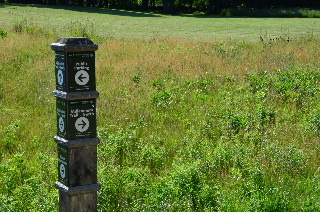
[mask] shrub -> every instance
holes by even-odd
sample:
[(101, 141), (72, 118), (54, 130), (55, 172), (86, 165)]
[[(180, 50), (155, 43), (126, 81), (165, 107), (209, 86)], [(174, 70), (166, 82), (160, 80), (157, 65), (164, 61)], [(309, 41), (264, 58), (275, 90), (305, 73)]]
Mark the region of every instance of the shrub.
[(0, 37), (2, 38), (7, 37), (7, 32), (4, 30), (0, 29)]
[(242, 8), (230, 8), (224, 9), (221, 11), (221, 15), (226, 16), (238, 16), (259, 17), (280, 17), (287, 18), (291, 17), (312, 18), (319, 18), (320, 16), (320, 12), (319, 10), (315, 10), (304, 8), (283, 8), (263, 9), (259, 9), (240, 7)]

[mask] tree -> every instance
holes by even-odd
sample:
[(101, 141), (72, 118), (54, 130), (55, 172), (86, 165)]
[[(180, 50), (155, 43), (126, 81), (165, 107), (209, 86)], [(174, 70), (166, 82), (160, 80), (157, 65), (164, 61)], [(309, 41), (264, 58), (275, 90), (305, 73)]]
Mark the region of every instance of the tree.
[(87, 7), (94, 7), (96, 5), (96, 1), (94, 0), (87, 0)]
[(59, 3), (61, 5), (68, 5), (69, 3), (69, 1), (67, 0), (60, 0)]
[(78, 0), (78, 6), (84, 6), (84, 0)]
[(163, 13), (168, 14), (174, 14), (174, 0), (163, 0)]
[(109, 1), (107, 0), (99, 0), (99, 8), (108, 8)]
[(142, 0), (142, 10), (147, 11), (145, 10), (149, 10), (148, 9), (149, 0)]
[(47, 0), (47, 4), (53, 5), (57, 4), (56, 0)]

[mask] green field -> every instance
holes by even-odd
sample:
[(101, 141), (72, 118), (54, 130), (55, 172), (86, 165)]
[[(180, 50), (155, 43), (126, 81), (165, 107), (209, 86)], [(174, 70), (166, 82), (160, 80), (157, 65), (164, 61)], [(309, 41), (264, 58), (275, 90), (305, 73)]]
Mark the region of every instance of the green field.
[(289, 211), (320, 211), (320, 105), (320, 70), (319, 19), (268, 19), (167, 16), (156, 14), (90, 9), (86, 12), (78, 8), (56, 8), (0, 4), (0, 207), (0, 211), (20, 212), (25, 211), (58, 211), (58, 190), (53, 186), (57, 180), (57, 149), (53, 138), (56, 134), (55, 98), (50, 94), (55, 88), (54, 52), (49, 48), (59, 37), (87, 35), (100, 46), (96, 54), (97, 89), (100, 93), (97, 103), (98, 132), (101, 143), (98, 147), (98, 181), (103, 185), (99, 195), (99, 211), (207, 211)]
[(0, 7), (0, 27), (9, 27), (20, 21), (27, 20), (51, 28), (56, 31), (68, 34), (71, 25), (80, 26), (93, 27), (96, 34), (106, 36), (132, 38), (149, 38), (170, 37), (210, 41), (229, 40), (259, 41), (260, 36), (267, 36), (271, 38), (282, 36), (296, 37), (307, 36), (320, 33), (320, 19), (316, 18), (246, 18), (210, 16), (169, 16), (160, 14), (135, 12), (114, 10), (91, 8), (71, 7), (45, 6), (25, 6), (2, 4)]

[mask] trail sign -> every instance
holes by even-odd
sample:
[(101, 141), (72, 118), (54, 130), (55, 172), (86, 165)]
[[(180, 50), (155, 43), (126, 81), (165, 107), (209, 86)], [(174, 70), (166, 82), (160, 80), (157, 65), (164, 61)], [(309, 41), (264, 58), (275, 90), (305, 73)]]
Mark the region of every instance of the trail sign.
[(57, 120), (58, 121), (57, 126), (57, 132), (58, 136), (67, 140), (87, 138), (97, 137), (96, 126), (96, 99), (80, 100), (67, 101), (67, 100), (57, 98), (56, 102)]
[(86, 146), (75, 144), (75, 146), (70, 146), (65, 143), (58, 143), (58, 179), (60, 183), (66, 186), (71, 187), (82, 185), (95, 184), (97, 183), (97, 149), (95, 144), (97, 140), (92, 139), (86, 143), (91, 144)]
[(92, 212), (97, 212), (97, 192), (102, 187), (97, 181), (97, 146), (101, 141), (97, 138), (96, 121), (96, 100), (100, 93), (96, 91), (95, 70), (95, 52), (99, 46), (87, 38), (61, 38), (56, 42), (51, 45), (51, 49), (55, 51), (55, 67), (56, 89), (53, 94), (56, 98), (57, 136), (55, 136), (55, 141), (58, 145), (58, 181), (55, 186), (59, 189), (60, 212), (77, 212), (81, 211)]
[(56, 86), (56, 90), (67, 92), (81, 92), (94, 91), (96, 90), (95, 73), (95, 52), (98, 48), (98, 45), (94, 43), (88, 38), (61, 38), (55, 43), (51, 44), (51, 49), (56, 51), (55, 58)]
[(65, 54), (62, 52), (56, 52), (55, 58), (56, 76), (56, 89), (59, 90), (65, 91), (66, 89), (66, 80), (65, 82), (66, 77), (66, 73), (65, 69), (66, 69), (65, 65), (66, 63), (65, 58)]
[(58, 145), (58, 178), (59, 182), (63, 183), (64, 185), (68, 186), (68, 166), (69, 168), (68, 161), (68, 148), (64, 147), (60, 145)]
[(60, 91), (69, 92), (77, 92), (94, 91), (96, 90), (95, 75), (95, 52), (56, 52), (55, 60), (56, 68), (56, 89)]

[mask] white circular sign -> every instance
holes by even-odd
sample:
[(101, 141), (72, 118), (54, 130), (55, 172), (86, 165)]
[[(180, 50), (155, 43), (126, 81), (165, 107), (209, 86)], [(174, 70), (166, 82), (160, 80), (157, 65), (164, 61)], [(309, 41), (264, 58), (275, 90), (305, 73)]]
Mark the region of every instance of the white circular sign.
[(60, 70), (58, 70), (57, 75), (57, 80), (59, 85), (62, 85), (63, 83), (63, 72)]
[(60, 176), (63, 178), (67, 177), (66, 176), (66, 170), (64, 164), (60, 164)]
[(88, 72), (85, 71), (85, 70), (81, 70), (77, 72), (75, 76), (75, 80), (78, 85), (85, 85), (87, 84), (89, 80), (89, 76)]
[(59, 120), (59, 128), (60, 132), (63, 132), (64, 130), (64, 121), (62, 117), (60, 117)]
[(75, 123), (75, 125), (76, 129), (80, 132), (84, 132), (88, 130), (89, 126), (89, 120), (85, 117), (81, 117), (77, 119)]

